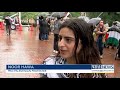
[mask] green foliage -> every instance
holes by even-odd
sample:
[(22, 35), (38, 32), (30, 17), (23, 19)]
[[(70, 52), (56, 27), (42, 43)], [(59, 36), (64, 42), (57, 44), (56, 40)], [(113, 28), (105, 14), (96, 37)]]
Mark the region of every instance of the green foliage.
[(86, 12), (88, 17), (90, 18), (94, 18), (98, 17), (98, 15), (102, 12)]
[[(43, 12), (45, 13), (41, 12), (21, 12), (21, 19), (30, 19), (31, 18), (36, 19), (37, 16), (41, 14), (41, 13), (45, 15), (46, 14), (47, 16), (48, 12)], [(0, 16), (4, 16), (5, 18), (6, 15), (10, 15), (10, 16), (18, 12), (0, 12)]]
[(18, 12), (0, 12), (0, 16), (3, 16), (3, 18), (8, 15), (10, 16)]
[(80, 16), (80, 12), (70, 12), (73, 18), (74, 17), (79, 17)]
[(21, 12), (21, 19), (30, 19), (31, 18), (36, 19), (37, 15), (38, 17), (39, 12)]
[(41, 15), (46, 16), (50, 14), (47, 12), (22, 12), (21, 15), (21, 19), (29, 19), (34, 18), (32, 19), (36, 20), (36, 17)]

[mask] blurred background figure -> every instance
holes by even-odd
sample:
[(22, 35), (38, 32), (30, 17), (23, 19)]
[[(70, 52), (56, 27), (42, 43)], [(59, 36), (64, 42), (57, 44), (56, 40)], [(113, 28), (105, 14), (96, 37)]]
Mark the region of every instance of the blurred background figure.
[(56, 53), (58, 53), (58, 40), (59, 28), (61, 25), (61, 17), (58, 16), (56, 21), (54, 23), (54, 32), (53, 30), (54, 36), (54, 43), (53, 48), (54, 48), (53, 52)]
[(50, 22), (50, 24), (51, 34), (53, 34), (54, 28), (54, 18), (52, 18)]
[(11, 22), (12, 22), (9, 16), (9, 15), (5, 17), (6, 29), (6, 34), (9, 35), (10, 35), (11, 31)]
[(98, 25), (95, 30), (95, 35), (96, 33), (95, 39), (97, 46), (99, 50), (100, 57), (102, 60), (103, 56), (103, 51), (105, 39), (105, 36), (107, 32), (106, 27), (104, 25), (103, 19), (102, 21), (101, 19)]
[(36, 31), (39, 31), (39, 16), (37, 16), (36, 25), (37, 23)]
[(108, 37), (107, 44), (109, 49), (109, 47), (110, 45), (112, 49), (113, 49), (119, 45), (120, 34), (120, 30), (118, 26), (117, 27), (117, 22), (115, 22), (117, 21), (113, 22), (112, 26), (108, 29), (109, 36)]
[(39, 40), (48, 40), (48, 24), (46, 20), (43, 16), (40, 16), (39, 23), (40, 27), (39, 28)]

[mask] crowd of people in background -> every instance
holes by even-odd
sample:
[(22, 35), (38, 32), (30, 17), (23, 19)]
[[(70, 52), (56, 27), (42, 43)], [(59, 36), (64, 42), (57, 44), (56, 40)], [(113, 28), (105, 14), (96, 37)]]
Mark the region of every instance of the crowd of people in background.
[(37, 23), (38, 25), (37, 24), (37, 29), (39, 29), (39, 40), (45, 41), (43, 40), (49, 40), (49, 36), (50, 34), (54, 34), (54, 40), (53, 47), (53, 51), (54, 53), (58, 53), (58, 39), (59, 29), (60, 25), (64, 22), (63, 18), (58, 16), (59, 17), (53, 18), (49, 19), (51, 18), (46, 18), (42, 16), (39, 16)]
[[(112, 27), (108, 29), (108, 27), (106, 27), (103, 20), (100, 20), (98, 24), (98, 25), (95, 26), (90, 23), (89, 24), (90, 29), (93, 34), (94, 39), (98, 48), (100, 57), (102, 60), (103, 56), (103, 51), (104, 47), (110, 48), (108, 47), (111, 46), (113, 50), (116, 46), (117, 48), (119, 43), (118, 42), (118, 41), (120, 37), (119, 35), (113, 33), (117, 33), (112, 31), (116, 31), (120, 33), (120, 29), (117, 26), (117, 22), (113, 22), (112, 26), (110, 26)], [(58, 45), (59, 33), (59, 29), (62, 23), (63, 23), (66, 21), (62, 18), (64, 17), (58, 17), (60, 16), (56, 17), (48, 18), (43, 16), (39, 16), (38, 18), (37, 16), (37, 30), (39, 30), (39, 40), (44, 41), (48, 41), (49, 39), (49, 35), (52, 34), (53, 34), (54, 38), (53, 45), (53, 52), (57, 54), (59, 50), (58, 49)], [(12, 22), (10, 17), (8, 16), (5, 17), (6, 29), (6, 34), (9, 35), (11, 34), (11, 22)], [(115, 40), (114, 38), (115, 36)]]

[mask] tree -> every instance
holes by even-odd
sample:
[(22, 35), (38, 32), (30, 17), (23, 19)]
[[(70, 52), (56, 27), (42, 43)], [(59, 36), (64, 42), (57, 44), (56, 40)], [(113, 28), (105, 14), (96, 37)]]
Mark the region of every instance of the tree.
[[(103, 12), (103, 14), (99, 17), (103, 20), (104, 20), (105, 23), (109, 23), (110, 27), (111, 26), (113, 21), (120, 21), (120, 14), (117, 13), (119, 12)], [(97, 15), (100, 15), (98, 14), (102, 12), (87, 12), (87, 14), (90, 18), (97, 17)]]
[(8, 15), (10, 16), (18, 12), (0, 12), (0, 16), (3, 16), (4, 17)]
[(73, 18), (74, 17), (78, 17), (82, 14), (79, 12), (70, 12)]

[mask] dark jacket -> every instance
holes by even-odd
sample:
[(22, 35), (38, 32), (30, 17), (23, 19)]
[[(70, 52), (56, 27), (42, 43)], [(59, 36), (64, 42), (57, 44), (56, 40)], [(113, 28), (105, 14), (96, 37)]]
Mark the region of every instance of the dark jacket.
[(48, 23), (44, 20), (40, 20), (39, 23), (40, 25), (39, 29), (41, 33), (48, 33)]
[(10, 19), (5, 19), (6, 26), (7, 25), (11, 25), (11, 23)]

